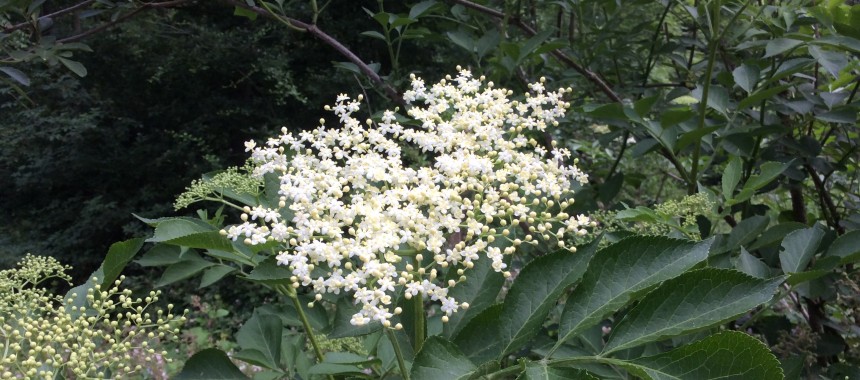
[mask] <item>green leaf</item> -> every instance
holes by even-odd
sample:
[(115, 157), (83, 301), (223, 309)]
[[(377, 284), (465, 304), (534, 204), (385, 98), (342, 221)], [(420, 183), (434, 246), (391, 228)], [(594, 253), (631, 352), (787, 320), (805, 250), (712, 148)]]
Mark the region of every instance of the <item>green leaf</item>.
[(461, 331), (456, 337), (455, 342), (459, 348), (465, 352), (470, 360), (475, 363), (485, 363), (498, 357), (504, 348), (505, 343), (499, 338), (501, 326), (500, 325), (500, 319), (504, 305), (500, 303), (492, 306), (486, 309), (473, 318)]
[(793, 231), (808, 227), (805, 224), (797, 222), (784, 222), (769, 228), (755, 239), (754, 244), (750, 245), (749, 250), (754, 250), (775, 245), (781, 242), (787, 234)]
[(257, 265), (245, 279), (248, 280), (269, 285), (291, 285), (290, 277), (293, 275), (288, 266), (278, 265), (276, 257), (269, 257)]
[(371, 363), (379, 359), (373, 359), (366, 356), (360, 355), (354, 353), (348, 352), (329, 352), (325, 354), (324, 362), (328, 363), (343, 364), (362, 364)]
[(725, 200), (731, 199), (735, 189), (741, 178), (742, 165), (740, 157), (732, 155), (728, 162), (722, 176), (722, 186), (723, 196)]
[(417, 354), (413, 363), (411, 373), (411, 378), (415, 380), (458, 379), (468, 379), (470, 375), (477, 367), (464, 356), (462, 352), (452, 343), (438, 336), (431, 336), (424, 343), (423, 347)]
[(838, 237), (830, 246), (827, 251), (826, 256), (833, 256), (841, 258), (841, 264), (852, 263), (860, 260), (860, 230), (855, 230)]
[(233, 266), (219, 264), (213, 267), (207, 268), (203, 273), (200, 284), (198, 290), (209, 286), (220, 280), (227, 275), (237, 270)]
[(411, 7), (409, 13), (409, 18), (414, 19), (418, 19), (424, 15), (433, 8), (436, 4), (436, 0), (427, 0), (416, 4)]
[(781, 245), (782, 251), (779, 256), (781, 267), (784, 273), (796, 273), (804, 271), (816, 252), (821, 241), (824, 236), (824, 232), (818, 225), (813, 227), (794, 231), (785, 236)]
[(785, 38), (778, 38), (768, 41), (768, 42), (765, 48), (765, 54), (763, 58), (766, 58), (781, 54), (785, 52), (795, 48), (803, 44), (803, 41), (793, 39)]
[(166, 266), (180, 261), (181, 260), (180, 256), (181, 248), (177, 246), (162, 244), (156, 244), (139, 259), (134, 262), (144, 267), (159, 266)]
[(760, 76), (760, 71), (758, 67), (745, 64), (743, 64), (732, 71), (733, 78), (736, 84), (748, 93), (751, 93), (758, 81)]
[(725, 250), (728, 251), (734, 250), (751, 242), (763, 232), (767, 227), (769, 223), (769, 218), (761, 215), (756, 215), (743, 220), (734, 227), (727, 238), (727, 242), (725, 246)]
[(16, 68), (5, 66), (0, 67), (0, 72), (7, 74), (11, 78), (20, 84), (24, 86), (30, 86), (30, 79), (26, 74)]
[(685, 273), (675, 278), (666, 281), (647, 295), (614, 327), (603, 352), (605, 354), (688, 333), (712, 326), (746, 312), (770, 300), (777, 288), (783, 281), (782, 277), (771, 279), (759, 279), (734, 270), (711, 268), (706, 268)]
[(635, 236), (621, 241), (599, 251), (589, 265), (580, 285), (576, 287), (569, 297), (562, 312), (559, 329), (559, 340), (555, 348), (624, 306), (634, 299), (636, 294), (652, 286), (681, 274), (707, 258), (709, 248), (714, 239), (695, 243), (662, 237), (649, 237)]
[(251, 380), (233, 364), (228, 356), (221, 350), (210, 348), (201, 351), (195, 354), (185, 362), (182, 371), (173, 379), (178, 380)]
[(358, 307), (345, 297), (339, 297), (336, 304), (336, 308), (334, 320), (332, 324), (332, 329), (327, 333), (327, 337), (331, 339), (359, 336), (369, 334), (380, 329), (382, 326), (378, 321), (374, 321), (361, 326), (355, 326), (350, 323), (352, 316), (359, 311)]
[(66, 67), (77, 75), (84, 78), (87, 74), (87, 69), (79, 62), (65, 58), (61, 57), (56, 58)]
[(453, 32), (447, 32), (446, 34), (449, 39), (455, 44), (467, 50), (471, 53), (475, 51), (475, 39), (471, 35), (461, 30)]
[(735, 266), (739, 270), (754, 277), (761, 278), (771, 278), (771, 272), (770, 268), (760, 260), (747, 252), (747, 250), (742, 247)]
[[(448, 296), (453, 298), (460, 302), (468, 302), (470, 306), (467, 310), (461, 310), (451, 315), (448, 322), (443, 325), (443, 336), (448, 339), (454, 339), (462, 328), (475, 316), (494, 303), (505, 280), (502, 274), (494, 271), (489, 260), (478, 260), (473, 268), (469, 271), (468, 280), (459, 284), (450, 290)], [(457, 274), (453, 270), (451, 274)]]
[[(513, 284), (505, 299), (502, 310), (497, 321), (484, 323), (489, 327), (499, 326), (491, 336), (498, 344), (487, 345), (481, 340), (458, 336), (455, 340), (462, 349), (477, 363), (482, 363), (488, 359), (499, 358), (504, 354), (520, 348), (538, 333), (551, 309), (556, 305), (558, 299), (567, 287), (579, 280), (582, 276), (588, 263), (595, 254), (600, 238), (574, 252), (563, 250), (537, 258), (524, 267)], [(475, 334), (470, 330), (469, 335)]]
[(586, 380), (597, 379), (597, 378), (580, 369), (568, 368), (561, 368), (549, 367), (539, 362), (529, 362), (526, 366), (525, 370), (521, 375), (517, 377), (517, 380), (565, 380), (569, 379)]
[(737, 110), (740, 111), (750, 107), (759, 105), (762, 101), (786, 90), (792, 87), (789, 85), (781, 85), (774, 87), (760, 89), (754, 93), (740, 101), (738, 104)]
[(101, 285), (101, 289), (109, 289), (125, 267), (137, 253), (144, 244), (144, 239), (140, 238), (136, 238), (121, 242), (113, 243), (109, 249), (106, 257), (101, 266), (103, 273), (103, 277)]
[(258, 16), (258, 14), (254, 12), (253, 11), (243, 7), (235, 6), (233, 16), (245, 17), (252, 21), (256, 20)]
[(760, 166), (760, 173), (756, 175), (752, 175), (744, 185), (741, 191), (733, 198), (726, 202), (728, 206), (740, 203), (752, 197), (756, 191), (770, 183), (780, 175), (789, 167), (790, 163), (766, 162)]
[(281, 352), (281, 348), (283, 325), (281, 319), (275, 315), (259, 313), (255, 312), (252, 316), (239, 330), (236, 335), (236, 341), (243, 350), (256, 350), (263, 354), (266, 360), (266, 366), (271, 369), (276, 369), (280, 366)]
[(193, 276), (207, 268), (216, 264), (199, 258), (196, 259), (184, 260), (171, 265), (166, 268), (160, 279), (156, 282), (155, 286), (160, 287), (179, 281), (186, 279)]
[(361, 33), (360, 34), (360, 35), (365, 36), (384, 41), (386, 41), (386, 37), (379, 32), (375, 31), (365, 31)]
[(363, 369), (355, 365), (347, 364), (343, 364), (329, 363), (324, 362), (313, 365), (309, 370), (309, 374), (320, 375), (349, 374), (353, 374), (358, 375), (363, 374), (362, 370)]
[(653, 356), (639, 358), (619, 364), (646, 379), (659, 380), (708, 379), (744, 380), (748, 379), (765, 380), (783, 380), (783, 373), (778, 361), (762, 342), (741, 332), (727, 331), (703, 339), (694, 343), (677, 348), (671, 351)]

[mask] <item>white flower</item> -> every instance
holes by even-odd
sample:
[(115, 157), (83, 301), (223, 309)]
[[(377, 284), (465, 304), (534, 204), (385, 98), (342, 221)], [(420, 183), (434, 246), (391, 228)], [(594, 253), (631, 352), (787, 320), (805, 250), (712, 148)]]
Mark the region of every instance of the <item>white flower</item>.
[[(562, 100), (566, 90), (549, 91), (543, 81), (529, 86), (533, 93), (520, 100), (509, 100), (509, 91), (486, 84), (467, 70), (459, 69), (459, 75), (429, 86), (413, 75), (411, 87), (403, 96), (409, 106), (404, 115), (384, 110), (377, 126), (356, 120), (360, 101), (341, 93), (330, 108), (340, 125), (329, 129), (322, 120), (319, 127), (293, 135), (282, 129), (282, 135), (268, 140), (265, 146), (247, 142), (257, 177), (272, 172), (280, 178), (280, 204), (247, 208), (242, 224), (227, 227), (226, 237), (257, 245), (273, 240), (279, 243), (277, 263), (289, 267), (296, 286), (311, 286), (315, 293), (351, 292), (355, 302), (361, 306), (350, 322), (358, 325), (395, 318), (390, 308), (401, 289), (406, 297), (423, 297), (441, 303), (441, 310), (448, 316), (460, 308), (456, 299), (448, 296), (450, 287), (457, 286), (457, 275), (468, 277), (468, 272), (479, 260), (489, 260), (494, 271), (505, 272), (505, 254), (513, 253), (519, 243), (507, 239), (511, 229), (527, 228), (530, 243), (542, 239), (563, 239), (565, 234), (583, 234), (593, 223), (584, 216), (570, 217), (558, 205), (572, 203), (572, 182), (587, 183), (587, 175), (570, 161), (571, 152), (563, 148), (541, 146), (527, 134), (532, 130), (542, 131), (558, 122), (570, 105)], [(402, 144), (411, 144), (426, 155), (427, 166), (415, 168), (403, 167)], [(405, 127), (398, 122), (406, 117), (415, 121)], [(432, 259), (417, 263), (416, 254)], [(285, 221), (281, 215), (293, 215)]]

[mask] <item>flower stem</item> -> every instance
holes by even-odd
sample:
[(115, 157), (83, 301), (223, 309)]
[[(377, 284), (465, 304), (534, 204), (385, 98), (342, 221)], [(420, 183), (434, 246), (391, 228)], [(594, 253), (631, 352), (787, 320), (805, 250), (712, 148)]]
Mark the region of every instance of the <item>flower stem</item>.
[(281, 285), (276, 286), (278, 292), (289, 297), (292, 301), (298, 313), (306, 334), (308, 337), (314, 350), (315, 355), (320, 363), (324, 360), (324, 356), (321, 350), (309, 321), (304, 311), (301, 303), (294, 289)]
[(393, 329), (385, 328), (386, 333), (393, 346), (400, 370), (401, 376), (404, 380), (409, 380), (409, 373), (406, 368), (405, 362), (403, 356), (399, 343), (399, 342)]
[(413, 304), (414, 334), (413, 344), (415, 353), (417, 354), (423, 346), (425, 335), (424, 303), (422, 295), (420, 293), (412, 298)]

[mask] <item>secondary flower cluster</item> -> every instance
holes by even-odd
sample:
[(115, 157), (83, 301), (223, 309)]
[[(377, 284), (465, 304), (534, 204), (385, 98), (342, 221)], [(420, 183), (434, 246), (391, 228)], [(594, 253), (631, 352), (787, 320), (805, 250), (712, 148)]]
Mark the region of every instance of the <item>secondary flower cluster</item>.
[[(563, 116), (569, 105), (562, 96), (571, 89), (546, 90), (542, 81), (530, 85), (531, 92), (520, 101), (509, 99), (513, 92), (499, 88), (458, 68), (459, 73), (427, 88), (423, 80), (412, 76), (412, 88), (403, 95), (410, 107), (405, 116), (386, 110), (378, 123), (354, 119), (361, 100), (339, 95), (332, 110), (339, 120), (333, 129), (322, 120), (318, 128), (293, 135), (282, 129), (283, 134), (258, 147), (253, 141), (246, 144), (257, 177), (272, 173), (280, 178), (280, 204), (245, 208), (244, 223), (222, 231), (230, 238), (257, 245), (273, 240), (280, 243), (277, 261), (293, 270), (293, 287), (310, 286), (316, 294), (350, 292), (361, 308), (350, 321), (357, 326), (376, 320), (387, 326), (400, 308), (393, 308), (393, 297), (402, 289), (406, 298), (421, 296), (440, 302), (444, 322), (451, 313), (469, 306), (449, 296), (449, 291), (463, 280), (477, 260), (490, 260), (493, 269), (510, 277), (504, 255), (513, 253), (518, 245), (542, 240), (564, 248), (566, 234), (584, 234), (593, 223), (585, 216), (570, 216), (563, 212), (571, 203), (572, 182), (585, 183), (588, 177), (571, 161), (570, 152), (553, 144), (541, 145), (534, 139)], [(400, 144), (411, 144), (428, 157), (430, 165), (414, 168), (405, 166)], [(524, 229), (523, 239), (513, 238)]]
[(185, 319), (159, 310), (154, 316), (145, 310), (158, 299), (158, 292), (152, 292), (144, 299), (131, 298), (131, 291), (118, 289), (121, 279), (114, 282), (110, 289), (101, 289), (99, 279), (93, 278), (93, 285), (86, 294), (86, 306), (74, 306), (75, 300), (52, 295), (38, 285), (53, 278), (67, 281), (71, 279), (64, 273), (68, 269), (52, 258), (28, 256), (23, 259), (18, 268), (0, 271), (0, 379), (53, 379), (58, 377), (89, 378), (123, 377), (140, 370), (140, 366), (129, 366), (132, 350), (145, 350), (151, 358), (158, 354), (166, 356), (166, 352), (157, 350), (150, 344), (158, 339), (173, 339), (177, 332), (172, 325)]

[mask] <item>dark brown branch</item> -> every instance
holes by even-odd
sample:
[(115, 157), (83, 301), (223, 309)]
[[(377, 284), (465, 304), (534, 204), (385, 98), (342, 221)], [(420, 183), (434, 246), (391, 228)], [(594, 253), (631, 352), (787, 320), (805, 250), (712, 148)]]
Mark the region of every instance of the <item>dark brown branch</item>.
[(75, 42), (108, 29), (133, 17), (148, 9), (169, 8), (193, 2), (194, 0), (173, 0), (171, 1), (153, 3), (145, 3), (136, 9), (109, 22), (75, 35), (58, 40), (59, 43), (66, 43)]
[(72, 12), (90, 5), (96, 1), (94, 0), (87, 0), (80, 3), (76, 4), (72, 6), (49, 14), (41, 16), (34, 21), (28, 21), (24, 22), (8, 27), (4, 28), (4, 32), (7, 33), (38, 23), (40, 21), (60, 16)]
[(822, 209), (831, 215), (827, 218), (828, 224), (835, 229), (839, 235), (845, 234), (845, 230), (840, 221), (840, 217), (838, 211), (835, 206), (830, 195), (825, 186), (824, 182), (819, 178), (817, 173), (810, 164), (805, 164), (804, 167), (810, 176), (816, 189), (819, 194)]
[(295, 19), (287, 17), (273, 15), (265, 9), (259, 7), (247, 5), (245, 2), (236, 0), (222, 0), (229, 4), (249, 10), (264, 17), (272, 19), (282, 18), (294, 26), (305, 31), (311, 35), (327, 44), (346, 57), (349, 61), (357, 66), (361, 72), (384, 90), (389, 99), (399, 104), (404, 104), (402, 98), (394, 88), (387, 83), (362, 60), (340, 42), (320, 29), (315, 25), (311, 24)]
[[(558, 49), (554, 49), (551, 53), (554, 57), (583, 76), (594, 84), (605, 94), (611, 99), (616, 102), (622, 102), (621, 97), (602, 79), (596, 74), (578, 63)], [(453, 2), (486, 14), (495, 18), (502, 19), (524, 31), (528, 36), (535, 36), (538, 32), (518, 17), (506, 17), (503, 12), (466, 0), (450, 0)]]

